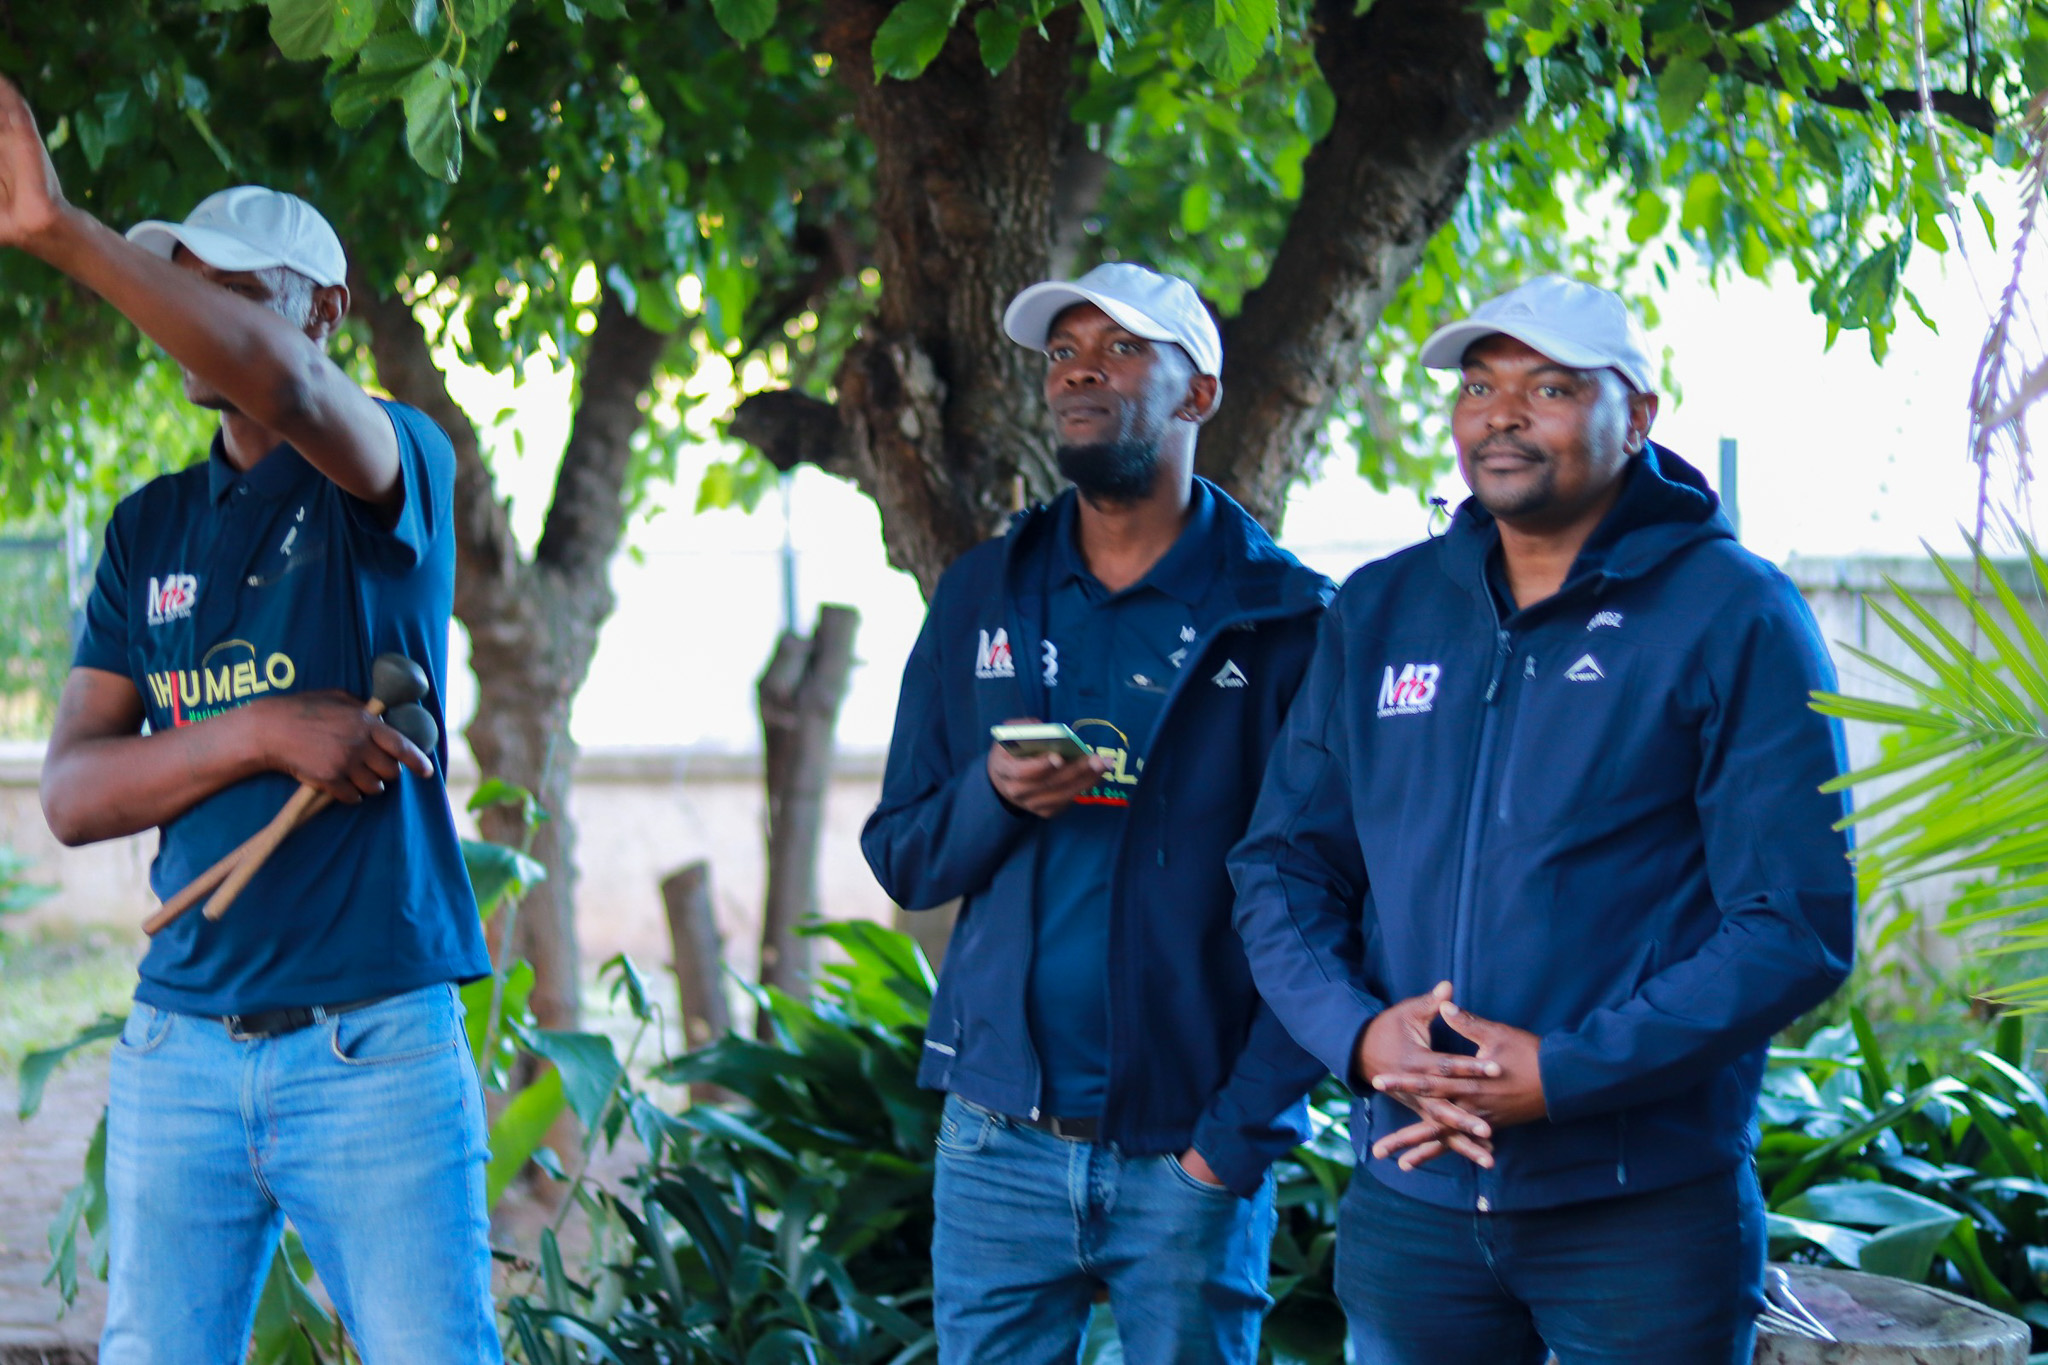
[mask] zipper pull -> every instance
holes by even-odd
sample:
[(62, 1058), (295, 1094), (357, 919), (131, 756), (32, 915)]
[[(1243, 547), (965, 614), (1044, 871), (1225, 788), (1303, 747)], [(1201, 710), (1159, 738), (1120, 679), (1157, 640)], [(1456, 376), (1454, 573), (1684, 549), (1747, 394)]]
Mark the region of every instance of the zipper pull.
[(1494, 701), (1507, 661), (1511, 654), (1511, 641), (1509, 633), (1503, 629), (1498, 629), (1496, 661), (1484, 695), (1484, 701), (1489, 704)]

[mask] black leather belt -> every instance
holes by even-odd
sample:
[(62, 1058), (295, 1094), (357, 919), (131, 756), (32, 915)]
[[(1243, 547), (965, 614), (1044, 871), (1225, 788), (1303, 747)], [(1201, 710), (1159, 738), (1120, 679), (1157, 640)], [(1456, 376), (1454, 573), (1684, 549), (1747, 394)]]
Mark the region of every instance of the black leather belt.
[(247, 1014), (220, 1016), (231, 1037), (239, 1041), (275, 1037), (301, 1030), (325, 1019), (363, 1009), (392, 998), (395, 993), (388, 993), (338, 1005), (283, 1008)]
[(1033, 1118), (1006, 1115), (1017, 1124), (1047, 1133), (1063, 1140), (1081, 1143), (1093, 1143), (1099, 1140), (1100, 1121), (1097, 1117), (1074, 1118), (1063, 1118), (1052, 1116)]

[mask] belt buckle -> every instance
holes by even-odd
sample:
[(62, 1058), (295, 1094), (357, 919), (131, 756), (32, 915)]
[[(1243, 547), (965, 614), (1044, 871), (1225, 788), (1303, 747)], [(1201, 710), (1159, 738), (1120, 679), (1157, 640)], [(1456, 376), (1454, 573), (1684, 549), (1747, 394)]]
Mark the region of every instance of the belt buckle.
[(258, 1040), (273, 1036), (266, 1032), (255, 1032), (245, 1031), (243, 1027), (245, 1016), (237, 1014), (222, 1017), (231, 1040), (239, 1042)]
[(1088, 1118), (1069, 1120), (1055, 1116), (1047, 1118), (1048, 1130), (1056, 1137), (1066, 1141), (1088, 1143), (1094, 1142), (1099, 1130), (1098, 1121)]

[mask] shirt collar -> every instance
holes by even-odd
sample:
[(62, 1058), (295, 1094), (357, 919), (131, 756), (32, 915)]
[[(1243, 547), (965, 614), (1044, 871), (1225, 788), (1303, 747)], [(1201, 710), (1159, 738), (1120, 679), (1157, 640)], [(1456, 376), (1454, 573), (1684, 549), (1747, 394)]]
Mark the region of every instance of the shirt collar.
[[(1198, 606), (1206, 596), (1223, 558), (1211, 546), (1217, 519), (1214, 497), (1204, 482), (1196, 479), (1192, 484), (1189, 519), (1172, 546), (1140, 581), (1124, 592), (1153, 588), (1190, 607)], [(1054, 582), (1059, 583), (1072, 578), (1094, 580), (1079, 551), (1076, 536), (1080, 499), (1078, 495), (1060, 501), (1052, 536)]]
[(247, 471), (238, 470), (229, 461), (225, 453), (224, 432), (216, 430), (209, 452), (209, 489), (212, 502), (216, 505), (223, 503), (238, 485), (246, 486), (251, 492), (266, 498), (281, 497), (295, 489), (315, 471), (290, 444), (281, 442)]

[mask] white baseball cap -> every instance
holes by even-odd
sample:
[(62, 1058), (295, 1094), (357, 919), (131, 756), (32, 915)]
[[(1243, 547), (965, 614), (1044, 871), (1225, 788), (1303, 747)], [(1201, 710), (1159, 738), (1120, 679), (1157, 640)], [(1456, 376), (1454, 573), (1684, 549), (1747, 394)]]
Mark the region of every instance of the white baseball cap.
[(1200, 375), (1221, 376), (1222, 344), (1216, 325), (1191, 283), (1135, 264), (1117, 262), (1099, 265), (1076, 281), (1046, 281), (1027, 287), (1008, 305), (1002, 321), (1005, 334), (1021, 345), (1042, 350), (1056, 316), (1078, 303), (1092, 303), (1130, 333), (1150, 340), (1175, 342), (1187, 352)]
[(1647, 339), (1627, 305), (1614, 292), (1558, 275), (1542, 275), (1477, 307), (1470, 318), (1439, 327), (1424, 344), (1420, 357), (1423, 366), (1442, 369), (1461, 369), (1464, 354), (1473, 343), (1496, 333), (1514, 337), (1555, 362), (1577, 369), (1615, 369), (1637, 392), (1653, 392), (1652, 368)]
[(216, 270), (249, 271), (282, 266), (293, 270), (323, 287), (346, 282), (347, 262), (340, 240), (327, 220), (306, 201), (290, 194), (256, 186), (239, 186), (215, 193), (202, 201), (181, 224), (155, 220), (138, 223), (127, 231), (126, 238), (154, 254), (169, 260), (180, 243)]

